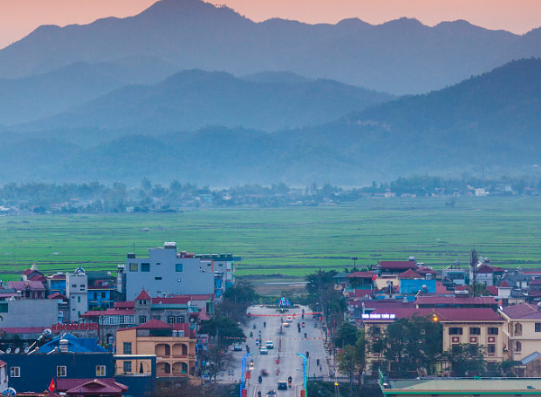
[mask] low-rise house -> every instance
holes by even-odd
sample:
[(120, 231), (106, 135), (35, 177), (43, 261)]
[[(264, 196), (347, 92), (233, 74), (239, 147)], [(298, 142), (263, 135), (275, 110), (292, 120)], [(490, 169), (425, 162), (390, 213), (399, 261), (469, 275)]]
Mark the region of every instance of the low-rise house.
[(458, 308), (465, 309), (471, 308), (472, 309), (488, 308), (497, 311), (498, 307), (497, 302), (493, 296), (474, 297), (464, 296), (451, 297), (441, 296), (419, 296), (416, 301), (417, 308), (421, 309), (428, 308), (445, 308), (454, 309)]
[(81, 396), (96, 397), (117, 397), (125, 395), (128, 391), (128, 387), (112, 378), (107, 378), (95, 379), (97, 378), (81, 379), (57, 378), (54, 381), (54, 395), (63, 396), (70, 396), (77, 397)]
[[(195, 331), (191, 330), (189, 324), (170, 324), (157, 320), (152, 320), (144, 324), (134, 327), (117, 330), (116, 344), (118, 353), (125, 355), (155, 354), (157, 358), (157, 377), (173, 377), (193, 375), (195, 367), (195, 352), (196, 338)], [(124, 360), (118, 360), (117, 365), (118, 373), (134, 374), (140, 369), (133, 367), (132, 361)]]
[(66, 276), (63, 272), (59, 272), (55, 274), (47, 277), (47, 283), (49, 294), (53, 294), (57, 293), (59, 294), (66, 295)]

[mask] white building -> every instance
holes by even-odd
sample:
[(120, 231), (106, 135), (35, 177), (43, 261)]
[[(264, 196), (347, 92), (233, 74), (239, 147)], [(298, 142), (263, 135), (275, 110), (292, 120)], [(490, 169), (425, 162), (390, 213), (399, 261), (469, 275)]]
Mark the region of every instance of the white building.
[(69, 273), (66, 274), (66, 294), (69, 300), (70, 312), (69, 321), (79, 321), (81, 315), (85, 313), (88, 309), (88, 294), (87, 290), (88, 286), (88, 278), (83, 268), (78, 267), (73, 274)]

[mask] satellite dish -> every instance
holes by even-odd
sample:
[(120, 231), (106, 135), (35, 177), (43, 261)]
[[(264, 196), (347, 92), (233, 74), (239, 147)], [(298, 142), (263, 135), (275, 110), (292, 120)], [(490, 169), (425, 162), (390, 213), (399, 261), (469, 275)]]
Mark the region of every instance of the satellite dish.
[(18, 346), (15, 350), (15, 354), (19, 354), (20, 350), (20, 349)]
[(27, 347), (24, 349), (24, 353), (29, 354), (27, 353), (31, 350)]
[(10, 347), (8, 347), (5, 352), (7, 353), (5, 354), (10, 354), (12, 350)]
[(11, 387), (10, 387), (3, 391), (3, 395), (6, 396), (16, 396), (17, 393), (15, 389)]

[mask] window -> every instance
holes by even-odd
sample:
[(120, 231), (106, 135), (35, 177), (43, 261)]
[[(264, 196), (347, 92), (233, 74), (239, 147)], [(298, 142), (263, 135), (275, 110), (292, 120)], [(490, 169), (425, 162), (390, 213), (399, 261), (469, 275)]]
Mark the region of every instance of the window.
[(521, 343), (517, 341), (515, 344), (515, 351), (517, 352), (521, 352)]
[[(123, 345), (123, 353), (126, 354), (132, 354), (132, 343), (130, 342), (124, 342)], [(130, 363), (131, 365), (131, 362)]]
[(141, 324), (145, 324), (147, 322), (146, 317), (147, 316), (139, 316), (139, 323)]
[(161, 263), (156, 263), (157, 266), (161, 265)]
[(463, 329), (459, 327), (452, 327), (450, 328), (449, 329), (449, 335), (462, 335), (463, 333)]
[(175, 322), (175, 316), (168, 316), (167, 318), (167, 322), (170, 324), (174, 324)]
[(81, 297), (79, 295), (77, 298), (78, 303), (82, 302), (81, 301)]
[(100, 365), (96, 366), (96, 376), (98, 377), (102, 377), (106, 376), (106, 366), (104, 365)]
[(131, 373), (132, 371), (132, 362), (130, 361), (124, 361), (123, 364), (123, 369), (125, 373)]
[(176, 272), (182, 272), (183, 270), (183, 264), (176, 264), (175, 266)]
[(519, 336), (522, 335), (522, 325), (520, 323), (516, 323), (514, 329), (514, 334)]
[(10, 367), (10, 377), (16, 378), (20, 377), (20, 367)]
[(488, 351), (488, 356), (495, 356), (496, 350), (496, 345), (494, 344), (488, 344), (487, 353)]
[(488, 330), (488, 335), (498, 335), (498, 328), (494, 327), (489, 327)]
[(72, 288), (76, 288), (76, 284), (72, 284)]
[(142, 263), (141, 266), (141, 272), (150, 272), (150, 264), (148, 263)]
[(184, 323), (185, 323), (185, 316), (178, 316), (176, 320), (178, 324), (179, 323), (181, 324)]
[(138, 270), (138, 263), (130, 263), (129, 266), (130, 272), (137, 272)]
[(56, 370), (57, 377), (66, 377), (67, 375), (67, 367), (65, 366), (57, 366), (57, 372)]
[(106, 293), (104, 292), (101, 293), (101, 298), (106, 298)]
[(480, 328), (476, 327), (473, 327), (472, 329), (471, 327), (469, 331), (470, 335), (480, 335), (481, 333), (481, 332)]
[(162, 277), (155, 277), (155, 280), (159, 280), (158, 281), (162, 280)]
[(535, 332), (541, 332), (541, 323), (535, 323)]

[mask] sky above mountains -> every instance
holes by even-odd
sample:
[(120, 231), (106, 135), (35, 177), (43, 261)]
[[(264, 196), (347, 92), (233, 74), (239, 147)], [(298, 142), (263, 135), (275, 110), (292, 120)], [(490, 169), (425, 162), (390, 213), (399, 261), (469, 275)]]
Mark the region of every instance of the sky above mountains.
[[(351, 0), (210, 0), (214, 4), (224, 4), (256, 22), (276, 17), (311, 23), (335, 23), (343, 19), (356, 17), (373, 25), (402, 17), (416, 18), (427, 25), (435, 25), (442, 21), (450, 21), (464, 19), (475, 25), (491, 29), (502, 29), (521, 34), (541, 26), (541, 1), (536, 0)], [(0, 0), (0, 49), (22, 38), (40, 25), (51, 24), (62, 26), (70, 24), (87, 24), (97, 19), (113, 16), (121, 18), (138, 14), (157, 0)]]

